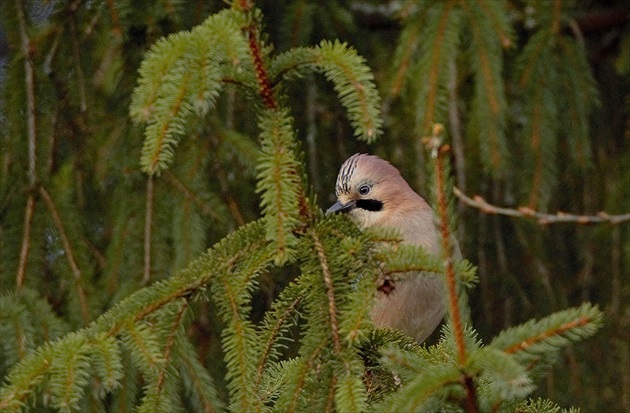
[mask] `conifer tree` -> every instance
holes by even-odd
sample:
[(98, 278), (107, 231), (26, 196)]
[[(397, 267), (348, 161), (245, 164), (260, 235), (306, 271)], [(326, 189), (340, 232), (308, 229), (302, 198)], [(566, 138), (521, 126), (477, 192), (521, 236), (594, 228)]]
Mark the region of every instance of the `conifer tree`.
[[(165, 1), (147, 10), (128, 2), (51, 3), (50, 10), (17, 0), (0, 5), (15, 57), (8, 66), (2, 102), (7, 127), (2, 139), (1, 312), (2, 349), (0, 410), (87, 411), (466, 411), (557, 412), (562, 408), (534, 393), (566, 347), (596, 333), (604, 316), (595, 304), (567, 305), (483, 339), (477, 331), (469, 295), (479, 281), (476, 268), (467, 260), (454, 260), (451, 243), (457, 229), (450, 155), (456, 144), (445, 143), (456, 123), (448, 119), (458, 59), (465, 60), (472, 83), (465, 133), (476, 143), (483, 173), (508, 186), (522, 177), (510, 176), (511, 148), (502, 49), (515, 41), (503, 2), (420, 2), (406, 15), (394, 61), (396, 69), (385, 103), (388, 120), (401, 92), (409, 96), (427, 169), (426, 182), (442, 238), (443, 257), (430, 256), (420, 247), (402, 245), (395, 231), (360, 231), (344, 216), (325, 217), (319, 208), (305, 161), (292, 89), (308, 83), (326, 84), (358, 142), (377, 145), (383, 131), (379, 93), (367, 62), (349, 43), (327, 39), (310, 43), (319, 22), (341, 10), (349, 23), (352, 8), (330, 3), (294, 2), (285, 19), (292, 23), (303, 9), (312, 25), (300, 28), (299, 39), (274, 50), (262, 11), (250, 0), (235, 1), (228, 7), (198, 3), (194, 10), (182, 3)], [(588, 117), (595, 94), (583, 47), (560, 27), (564, 10), (556, 1), (550, 9), (541, 5), (535, 31), (512, 63), (527, 122), (519, 131), (519, 145), (532, 148), (522, 160), (532, 174), (522, 195), (533, 214), (547, 206), (555, 179), (553, 151), (562, 128), (571, 128), (570, 156), (582, 160), (589, 143)], [(373, 327), (368, 317), (376, 279), (421, 270), (444, 279), (448, 312), (439, 340), (422, 347), (400, 332)], [(534, 79), (543, 75), (556, 90)], [(146, 53), (134, 41), (152, 45)], [(428, 81), (410, 83), (414, 75)]]

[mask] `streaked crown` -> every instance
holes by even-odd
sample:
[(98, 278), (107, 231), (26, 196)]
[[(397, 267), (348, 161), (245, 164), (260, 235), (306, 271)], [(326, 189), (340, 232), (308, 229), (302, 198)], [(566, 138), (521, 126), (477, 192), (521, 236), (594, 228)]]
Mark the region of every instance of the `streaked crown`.
[(355, 190), (355, 186), (360, 182), (370, 181), (372, 184), (376, 184), (387, 177), (400, 177), (399, 171), (388, 162), (374, 155), (362, 154), (358, 153), (347, 159), (342, 165), (337, 178), (335, 190), (337, 197), (341, 195), (349, 195)]

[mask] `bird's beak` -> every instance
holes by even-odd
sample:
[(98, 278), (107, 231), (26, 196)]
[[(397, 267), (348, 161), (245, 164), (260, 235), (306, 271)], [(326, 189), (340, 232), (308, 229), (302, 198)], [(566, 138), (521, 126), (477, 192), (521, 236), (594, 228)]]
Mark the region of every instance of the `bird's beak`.
[(346, 204), (342, 204), (341, 202), (337, 202), (330, 207), (326, 212), (326, 216), (327, 215), (334, 213), (346, 213), (350, 211), (355, 208), (356, 204), (356, 202), (355, 201), (351, 201)]

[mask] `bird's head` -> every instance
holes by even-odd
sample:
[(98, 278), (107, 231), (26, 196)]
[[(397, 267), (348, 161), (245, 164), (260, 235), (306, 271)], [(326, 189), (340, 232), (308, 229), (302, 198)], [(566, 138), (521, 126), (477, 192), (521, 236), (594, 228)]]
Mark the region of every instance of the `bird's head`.
[(388, 217), (402, 210), (417, 196), (402, 177), (397, 169), (388, 162), (376, 156), (364, 154), (355, 154), (345, 161), (341, 167), (336, 183), (336, 189), (337, 202), (328, 209), (326, 214), (335, 213), (348, 213), (362, 228), (383, 223)]

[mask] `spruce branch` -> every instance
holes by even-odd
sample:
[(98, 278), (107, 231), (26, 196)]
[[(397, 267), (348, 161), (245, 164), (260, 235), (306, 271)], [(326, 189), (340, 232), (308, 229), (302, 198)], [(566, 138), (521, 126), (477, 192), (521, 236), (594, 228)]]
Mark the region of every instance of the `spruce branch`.
[(447, 388), (460, 385), (462, 376), (460, 371), (456, 366), (450, 365), (434, 365), (423, 367), (422, 374), (418, 374), (412, 381), (408, 383), (392, 398), (386, 398), (380, 406), (380, 411), (391, 413), (404, 412), (435, 411), (439, 410), (440, 404), (438, 404), (441, 395), (444, 395)]
[(145, 131), (146, 137), (141, 161), (146, 171), (152, 173), (158, 173), (172, 156), (173, 152), (172, 148), (176, 142), (176, 136), (184, 132), (187, 117), (191, 112), (191, 105), (185, 100), (191, 77), (189, 74), (184, 74), (176, 85), (174, 81), (172, 87), (177, 90), (171, 90), (169, 102), (164, 102), (165, 107), (160, 110), (159, 118), (156, 116), (155, 123), (150, 124)]
[(52, 399), (52, 405), (62, 411), (68, 412), (78, 410), (78, 404), (83, 394), (83, 388), (88, 384), (90, 361), (88, 356), (89, 350), (89, 346), (86, 342), (86, 338), (76, 333), (70, 333), (63, 349), (58, 349), (51, 361), (51, 373), (50, 384)]
[[(139, 323), (146, 317), (174, 301), (203, 290), (217, 275), (229, 272), (244, 261), (256, 255), (258, 262), (271, 262), (274, 252), (264, 238), (264, 225), (259, 221), (255, 221), (240, 228), (217, 244), (207, 253), (177, 275), (164, 281), (159, 281), (132, 294), (95, 320), (86, 328), (77, 332), (86, 337), (103, 336), (113, 337), (122, 334), (124, 342), (134, 355), (134, 364), (142, 369), (146, 377), (155, 377), (161, 355), (153, 334), (147, 328), (146, 323)], [(17, 411), (27, 398), (50, 372), (50, 365), (58, 351), (70, 342), (71, 336), (65, 336), (54, 342), (48, 343), (27, 354), (25, 358), (11, 368), (6, 377), (6, 383), (0, 390), (0, 409), (13, 411)]]
[(144, 238), (144, 252), (143, 259), (144, 257), (143, 276), (143, 284), (147, 285), (149, 282), (151, 274), (151, 261), (152, 253), (151, 255), (152, 244), (153, 211), (154, 197), (154, 180), (153, 175), (147, 176), (146, 190), (145, 213)]
[(112, 23), (114, 34), (121, 40), (123, 36), (123, 30), (120, 21), (120, 19), (115, 0), (107, 0), (107, 5)]
[(123, 379), (123, 367), (121, 359), (121, 352), (118, 344), (115, 338), (104, 333), (95, 336), (90, 343), (90, 350), (94, 368), (101, 383), (104, 391), (111, 392), (121, 385), (120, 381)]
[(182, 326), (182, 320), (189, 304), (185, 298), (182, 297), (180, 307), (171, 324), (170, 332), (169, 332), (162, 357), (164, 361), (160, 369), (156, 382), (156, 393), (159, 394), (164, 385), (164, 383), (169, 365), (172, 358), (173, 348), (175, 344), (177, 335)]
[(160, 344), (164, 343), (160, 353), (159, 365), (156, 366), (157, 374), (151, 377), (141, 404), (138, 409), (139, 412), (147, 413), (173, 411), (177, 411), (180, 407), (179, 396), (176, 391), (178, 376), (174, 359), (174, 347), (177, 336), (183, 334), (183, 317), (188, 307), (188, 302), (185, 297), (173, 302), (154, 317), (155, 321), (154, 329), (158, 335)]
[(294, 76), (298, 77), (315, 71), (323, 73), (333, 84), (341, 103), (346, 109), (356, 137), (369, 143), (373, 142), (381, 133), (382, 120), (380, 118), (380, 99), (374, 81), (373, 75), (363, 58), (350, 46), (337, 40), (333, 42), (324, 40), (317, 47), (307, 48), (295, 48), (277, 56), (270, 62), (270, 73), (273, 79), (279, 80), (283, 77)]
[(37, 385), (39, 385), (50, 372), (54, 351), (53, 344), (46, 343), (37, 349), (29, 354), (12, 368), (4, 379), (5, 383), (10, 383), (0, 388), (0, 411), (15, 412), (21, 411), (24, 406), (25, 400)]
[(71, 11), (68, 21), (70, 32), (74, 62), (74, 66), (76, 71), (79, 96), (80, 111), (84, 113), (87, 111), (87, 105), (85, 81), (83, 70), (81, 66), (81, 60), (80, 46), (76, 28), (76, 10), (72, 10), (72, 6)]
[[(449, 69), (449, 78), (448, 85), (449, 95), (448, 124), (452, 142), (457, 184), (464, 189), (466, 188), (466, 163), (464, 143), (462, 128), (462, 123), (459, 104), (458, 81), (458, 70), (455, 62), (451, 62)], [(460, 227), (460, 231), (463, 231), (463, 227)]]
[(453, 29), (455, 25), (453, 18), (453, 9), (455, 5), (455, 0), (448, 0), (441, 11), (434, 36), (432, 40), (433, 44), (429, 45), (423, 53), (426, 55), (420, 59), (427, 59), (428, 66), (422, 71), (428, 76), (426, 89), (423, 93), (422, 99), (425, 101), (422, 116), (423, 120), (421, 125), (422, 131), (429, 130), (431, 126), (436, 120), (436, 114), (439, 97), (439, 93), (443, 69), (444, 61), (450, 57), (446, 53), (445, 47), (449, 37), (454, 35), (448, 31)]
[(197, 411), (208, 413), (214, 413), (218, 411), (224, 411), (222, 401), (219, 399), (214, 381), (206, 368), (198, 359), (195, 348), (186, 337), (178, 334), (174, 350), (177, 356), (176, 364), (180, 366), (179, 370), (184, 386), (185, 393)]
[(485, 214), (495, 214), (528, 219), (534, 219), (539, 225), (549, 225), (563, 223), (573, 223), (587, 225), (604, 223), (614, 225), (622, 224), (630, 220), (630, 213), (616, 215), (612, 215), (602, 211), (595, 215), (579, 215), (563, 212), (557, 212), (554, 214), (545, 213), (537, 211), (528, 207), (520, 207), (516, 209), (497, 206), (489, 203), (485, 199), (478, 195), (473, 196), (472, 198), (463, 193), (459, 188), (453, 186), (453, 194), (465, 204), (476, 209)]
[(332, 276), (329, 269), (324, 248), (317, 234), (313, 232), (311, 234), (320, 264), (328, 301), (328, 309), (329, 321), (333, 343), (333, 347), (336, 353), (341, 353), (341, 342), (339, 334), (339, 328), (337, 318), (337, 311), (335, 299), (334, 290), (332, 283)]
[(136, 123), (148, 123), (145, 132), (145, 139), (141, 160), (144, 171), (153, 174), (158, 174), (165, 169), (172, 159), (175, 147), (186, 130), (193, 115), (202, 116), (213, 106), (225, 82), (231, 82), (251, 88), (253, 82), (248, 76), (253, 70), (246, 40), (240, 31), (245, 26), (245, 17), (242, 13), (231, 10), (224, 10), (207, 19), (203, 24), (194, 28), (189, 32), (179, 32), (162, 39), (153, 46), (142, 63), (139, 71), (140, 77), (130, 105), (130, 115)]
[(25, 210), (22, 237), (22, 242), (20, 252), (18, 268), (16, 279), (16, 290), (19, 291), (23, 288), (25, 280), (27, 265), (31, 242), (31, 229), (35, 206), (35, 197), (31, 192), (27, 199)]
[(151, 325), (145, 321), (136, 322), (132, 319), (128, 319), (121, 332), (121, 341), (130, 354), (133, 362), (138, 367), (145, 378), (153, 382), (159, 371), (159, 367), (163, 362), (162, 356), (157, 335)]
[[(556, 109), (549, 97), (547, 89), (537, 81), (534, 87), (534, 95), (532, 100), (531, 119), (531, 124), (529, 132), (530, 144), (534, 159), (533, 174), (528, 207), (532, 209), (541, 204), (540, 197), (545, 187), (545, 179), (551, 175), (547, 170), (550, 164), (547, 160), (547, 154), (550, 150), (550, 141), (553, 136), (550, 132), (551, 125), (554, 120)], [(545, 103), (548, 103), (554, 106), (545, 108)]]
[(501, 47), (493, 32), (489, 27), (491, 23), (483, 7), (478, 7), (478, 3), (474, 2), (462, 1), (461, 6), (472, 34), (474, 50), (471, 56), (472, 63), (475, 73), (475, 94), (472, 104), (472, 121), (479, 136), (479, 140), (484, 158), (489, 160), (490, 171), (498, 175), (505, 168), (505, 159), (507, 155), (507, 145), (504, 134), (505, 124), (504, 116), (506, 108), (504, 85), (501, 71), (502, 63)]
[(261, 146), (261, 152), (257, 163), (258, 175), (257, 192), (261, 194), (261, 205), (265, 219), (268, 239), (277, 245), (277, 256), (276, 263), (281, 264), (293, 259), (297, 238), (293, 232), (297, 227), (308, 210), (303, 212), (305, 202), (301, 178), (301, 166), (297, 159), (296, 144), (292, 124), (293, 120), (285, 109), (279, 110), (267, 109), (259, 118)]
[[(441, 241), (442, 258), (445, 264), (445, 274), (450, 320), (454, 335), (459, 367), (463, 369), (468, 363), (468, 354), (465, 341), (465, 335), (462, 316), (461, 312), (466, 310), (460, 308), (458, 281), (453, 256), (454, 248), (452, 244), (453, 235), (450, 222), (452, 214), (448, 190), (450, 177), (446, 173), (445, 156), (449, 149), (448, 145), (442, 145), (442, 139), (443, 127), (437, 123), (433, 128), (433, 133), (430, 138), (426, 138), (425, 143), (434, 161), (434, 177), (433, 188), (437, 204), (435, 208), (438, 219), (438, 225)], [(462, 383), (466, 391), (465, 406), (466, 413), (473, 413), (478, 411), (476, 390), (472, 378), (465, 372), (461, 377)]]
[(491, 345), (501, 349), (509, 354), (542, 354), (550, 348), (565, 346), (575, 339), (588, 337), (595, 333), (601, 325), (603, 315), (599, 309), (588, 302), (579, 307), (561, 311), (548, 316), (540, 320), (531, 320), (520, 326), (514, 327), (503, 332), (492, 341)]
[(412, 64), (413, 56), (418, 46), (418, 42), (421, 40), (420, 34), (421, 24), (408, 24), (404, 29), (402, 33), (396, 49), (395, 61), (397, 69), (391, 84), (389, 91), (388, 102), (392, 99), (398, 96), (405, 83), (405, 80)]
[(280, 413), (289, 412), (294, 412), (298, 411), (300, 398), (304, 390), (307, 379), (312, 372), (315, 365), (324, 350), (330, 343), (330, 338), (326, 337), (315, 345), (308, 357), (304, 359), (299, 359), (297, 365), (289, 372), (290, 376), (286, 378), (287, 385), (274, 406), (274, 412)]
[(256, 367), (256, 349), (257, 337), (255, 328), (249, 317), (251, 296), (250, 292), (256, 282), (256, 276), (268, 266), (276, 252), (273, 244), (268, 244), (263, 248), (244, 257), (239, 264), (228, 271), (219, 273), (217, 281), (212, 286), (213, 295), (219, 307), (220, 313), (227, 325), (222, 334), (222, 345), (224, 350), (227, 367), (226, 377), (231, 398), (231, 408), (235, 411), (260, 411), (262, 402), (257, 398), (253, 373)]
[[(254, 385), (255, 389), (260, 389), (266, 369), (272, 356), (274, 356), (275, 349), (274, 345), (283, 329), (286, 328), (287, 321), (292, 316), (294, 316), (297, 309), (304, 299), (303, 293), (300, 293), (284, 308), (275, 309), (280, 312), (276, 316), (275, 322), (267, 327), (267, 338), (264, 343), (257, 369), (256, 379)], [(281, 298), (278, 302), (283, 302)], [(289, 290), (291, 287), (287, 287)]]
[(34, 73), (32, 58), (33, 51), (30, 40), (28, 36), (26, 15), (23, 8), (24, 4), (21, 0), (15, 0), (15, 8), (17, 12), (17, 18), (19, 30), (20, 42), (20, 49), (24, 59), (25, 85), (27, 100), (27, 106), (26, 110), (27, 116), (28, 161), (28, 174), (30, 186), (34, 186), (37, 180), (36, 166), (37, 158), (37, 131), (36, 108), (35, 92)]
[(375, 257), (380, 261), (384, 262), (383, 275), (387, 277), (396, 274), (414, 271), (440, 274), (444, 272), (443, 260), (431, 254), (427, 253), (424, 247), (415, 245), (400, 245), (393, 248), (382, 248), (376, 253)]
[[(27, 115), (28, 164), (28, 178), (32, 190), (35, 190), (37, 179), (36, 165), (37, 161), (37, 129), (34, 75), (31, 44), (27, 30), (27, 23), (22, 0), (15, 0), (15, 7), (17, 11), (17, 17), (20, 40), (20, 49), (24, 59), (25, 84), (27, 103), (26, 111)], [(31, 228), (35, 205), (35, 199), (34, 194), (30, 193), (28, 197), (25, 210), (20, 258), (16, 278), (16, 289), (19, 290), (23, 287), (25, 278), (28, 258), (30, 252), (31, 234)]]
[(540, 60), (544, 60), (546, 51), (547, 51), (550, 34), (548, 30), (542, 29), (531, 37), (523, 52), (523, 58), (524, 64), (518, 76), (517, 81), (520, 87), (524, 87), (531, 82), (531, 78), (535, 73), (536, 66), (540, 64)]
[(526, 368), (530, 377), (542, 377), (555, 361), (561, 349), (567, 347), (573, 343), (592, 336), (601, 326), (603, 315), (597, 307), (586, 303), (578, 307), (560, 311), (538, 320), (531, 320), (523, 324), (503, 331), (491, 342), (490, 346), (498, 349), (512, 356), (517, 361)]
[(73, 249), (71, 246), (68, 236), (55, 204), (47, 190), (43, 186), (39, 188), (39, 192), (48, 208), (56, 228), (61, 239), (62, 244), (70, 269), (75, 281), (75, 286), (79, 302), (82, 319), (85, 326), (90, 322), (90, 315), (87, 295), (83, 285), (84, 281), (81, 271), (78, 266)]
[[(223, 217), (218, 214), (217, 213), (212, 205), (204, 200), (201, 196), (187, 185), (170, 171), (166, 171), (163, 176), (164, 179), (175, 188), (181, 192), (185, 198), (192, 200), (204, 214), (215, 221), (219, 222), (223, 221)], [(245, 223), (242, 219), (236, 222), (240, 225), (244, 225)]]
[[(492, 23), (496, 35), (499, 37), (502, 47), (509, 48), (515, 46), (512, 40), (513, 36), (512, 29), (505, 13), (497, 11), (495, 7), (502, 8), (504, 4), (497, 2), (489, 2), (482, 0), (477, 0), (476, 5), (483, 9), (484, 13)], [(462, 3), (466, 3), (466, 0), (462, 0)]]
[(264, 105), (269, 109), (274, 110), (278, 110), (278, 104), (275, 98), (264, 61), (262, 49), (262, 46), (258, 37), (258, 32), (256, 24), (252, 22), (247, 29), (249, 49), (253, 60), (259, 89), (259, 94)]
[(556, 34), (559, 32), (560, 28), (562, 13), (562, 0), (553, 0), (552, 11), (552, 16), (551, 29), (552, 33)]
[(444, 132), (442, 126), (436, 124), (433, 128), (433, 135), (425, 141), (427, 147), (431, 152), (431, 156), (434, 160), (435, 176), (433, 186), (437, 203), (436, 207), (436, 212), (439, 220), (438, 225), (441, 240), (442, 254), (442, 258), (445, 264), (445, 273), (449, 307), (449, 312), (456, 342), (456, 346), (459, 364), (462, 366), (466, 365), (467, 355), (464, 339), (464, 335), (459, 305), (456, 274), (452, 255), (453, 247), (451, 243), (452, 236), (450, 226), (449, 202), (446, 190), (446, 180), (449, 179), (445, 174), (444, 165), (445, 159), (445, 155), (449, 150), (448, 145), (442, 145), (441, 134)]
[(228, 205), (229, 210), (237, 224), (241, 226), (245, 224), (246, 222), (242, 212), (235, 198), (233, 193), (229, 189), (227, 183), (227, 175), (223, 167), (220, 162), (216, 162), (213, 166), (214, 170), (217, 174), (220, 188), (221, 194), (225, 201)]
[(322, 41), (318, 48), (318, 59), (316, 63), (324, 72), (327, 78), (335, 83), (335, 89), (343, 106), (347, 109), (350, 119), (355, 130), (355, 136), (369, 143), (373, 142), (380, 134), (382, 122), (379, 115), (380, 109), (379, 105), (380, 99), (373, 82), (373, 74), (365, 64), (365, 60), (346, 44), (338, 41), (333, 42)]

